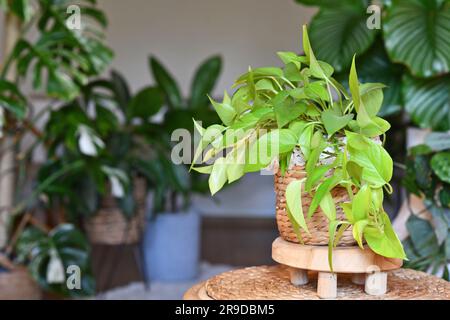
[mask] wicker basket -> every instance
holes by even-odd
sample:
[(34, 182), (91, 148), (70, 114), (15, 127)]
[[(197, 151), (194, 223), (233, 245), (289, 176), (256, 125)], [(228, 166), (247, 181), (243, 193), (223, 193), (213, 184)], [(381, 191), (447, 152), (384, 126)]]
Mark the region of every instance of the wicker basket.
[(37, 300), (41, 298), (41, 291), (36, 282), (30, 276), (27, 269), (23, 267), (18, 267), (13, 270), (2, 272), (0, 272), (0, 300)]
[[(284, 176), (277, 170), (274, 183), (276, 198), (276, 218), (279, 232), (281, 237), (288, 242), (300, 243), (296, 233), (294, 231), (291, 223), (286, 211), (286, 203), (285, 192), (286, 188), (291, 181), (304, 178), (306, 174), (304, 166), (300, 165), (295, 165), (287, 169)], [(309, 206), (312, 200), (313, 194), (309, 194), (305, 192), (302, 195), (302, 204), (306, 222), (310, 235), (302, 230), (301, 235), (303, 244), (312, 245), (328, 245), (329, 237), (329, 221), (319, 207), (310, 219), (306, 218)], [(349, 197), (345, 188), (336, 187), (331, 192), (335, 203), (340, 203), (349, 201)], [(352, 234), (352, 229), (350, 225), (344, 232), (337, 246), (351, 246), (356, 244)], [(336, 218), (339, 220), (345, 220), (345, 216), (343, 211), (340, 206), (336, 206)]]
[(136, 214), (130, 219), (125, 218), (114, 197), (110, 194), (103, 196), (101, 208), (94, 217), (85, 220), (84, 225), (88, 238), (92, 243), (99, 244), (113, 245), (126, 244), (133, 244), (139, 242), (145, 225), (146, 194), (147, 194), (146, 183), (143, 178), (137, 178), (133, 180), (133, 191), (136, 204)]

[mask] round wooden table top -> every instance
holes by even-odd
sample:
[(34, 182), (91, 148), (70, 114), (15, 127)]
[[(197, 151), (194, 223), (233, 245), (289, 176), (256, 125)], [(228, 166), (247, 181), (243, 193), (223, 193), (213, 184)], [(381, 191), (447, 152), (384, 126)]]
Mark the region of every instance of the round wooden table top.
[[(351, 247), (339, 247), (333, 248), (333, 272), (338, 273), (365, 273), (375, 271), (385, 271), (399, 269), (402, 265), (402, 260), (383, 257), (377, 254), (367, 247), (363, 250), (357, 246)], [(279, 237), (272, 243), (272, 256), (273, 260), (281, 264), (301, 269), (316, 271), (330, 272), (328, 260), (328, 246), (316, 246), (302, 245), (286, 241)]]
[[(290, 283), (288, 267), (281, 265), (275, 266), (263, 266), (240, 269), (223, 273), (193, 287), (184, 294), (184, 300), (314, 300), (319, 299), (316, 293), (317, 289), (316, 272), (309, 272), (310, 280), (308, 284), (297, 287)], [(395, 300), (399, 299), (408, 300), (450, 300), (450, 283), (437, 277), (421, 272), (408, 269), (400, 269), (388, 272), (388, 290), (386, 294), (379, 296), (371, 296), (366, 294), (363, 286), (352, 283), (349, 275), (343, 274), (338, 277), (337, 299), (348, 300)]]

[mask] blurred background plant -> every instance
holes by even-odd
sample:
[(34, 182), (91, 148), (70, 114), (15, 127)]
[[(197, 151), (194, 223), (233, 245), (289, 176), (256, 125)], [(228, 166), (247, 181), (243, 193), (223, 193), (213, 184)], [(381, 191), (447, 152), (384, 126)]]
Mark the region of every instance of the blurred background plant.
[[(405, 171), (402, 164), (406, 162), (407, 131), (408, 127), (414, 126), (433, 131), (450, 131), (450, 106), (448, 102), (450, 98), (450, 38), (447, 33), (450, 28), (450, 2), (437, 0), (416, 0), (374, 1), (366, 0), (348, 1), (294, 0), (298, 3), (319, 8), (310, 23), (310, 37), (319, 58), (330, 62), (337, 72), (341, 73), (344, 80), (350, 66), (351, 58), (356, 52), (358, 67), (358, 75), (362, 81), (380, 81), (388, 86), (384, 91), (384, 101), (380, 114), (388, 120), (392, 125), (386, 147), (396, 163), (393, 182), (394, 192), (392, 197), (385, 197), (389, 204), (388, 212), (393, 216), (398, 212), (404, 200), (402, 193), (402, 181)], [(418, 156), (417, 163), (423, 163), (425, 155), (412, 151), (408, 161), (410, 165), (414, 158)], [(436, 249), (429, 242), (426, 249), (430, 252)], [(369, 16), (375, 28), (368, 27)], [(409, 227), (410, 231), (419, 232), (416, 228)], [(414, 267), (422, 265), (410, 264)], [(379, 28), (375, 27), (378, 20)]]
[[(70, 1), (61, 0), (1, 0), (0, 6), (5, 15), (4, 24), (4, 44), (3, 61), (0, 66), (0, 115), (1, 145), (0, 168), (1, 173), (0, 194), (1, 219), (0, 224), (0, 247), (4, 247), (17, 225), (22, 225), (27, 233), (32, 233), (26, 224), (16, 223), (24, 220), (23, 213), (31, 211), (35, 196), (39, 195), (39, 187), (31, 193), (26, 193), (25, 183), (30, 174), (31, 154), (37, 143), (26, 149), (21, 145), (22, 139), (26, 133), (33, 133), (38, 139), (43, 135), (35, 126), (36, 121), (41, 117), (41, 113), (35, 114), (32, 102), (27, 97), (32, 92), (41, 93), (52, 99), (52, 105), (62, 101), (70, 100), (77, 96), (90, 77), (100, 74), (112, 59), (113, 53), (103, 42), (103, 30), (107, 24), (107, 20), (103, 12), (96, 7), (96, 1), (87, 0), (77, 3), (83, 17), (80, 29), (72, 29), (66, 22)], [(24, 251), (22, 247), (9, 244), (8, 248), (16, 248), (20, 251), (9, 250), (6, 254), (13, 259), (19, 254), (22, 258), (14, 260), (18, 263), (27, 263), (32, 275), (44, 289), (58, 293), (68, 294), (54, 286), (46, 284), (36, 271), (31, 271), (38, 266), (40, 273), (51, 267), (51, 261), (60, 261), (64, 264), (76, 262), (84, 266), (88, 248), (82, 237), (78, 237), (78, 249), (84, 251), (83, 255), (74, 254), (71, 258), (55, 248), (61, 249), (65, 246), (64, 241), (60, 242), (56, 238), (70, 236), (66, 227), (60, 230), (48, 233), (40, 232), (38, 242), (48, 249), (53, 248), (52, 258), (47, 254), (34, 255), (35, 251)], [(58, 172), (43, 184), (49, 184), (63, 172)], [(91, 289), (83, 293), (92, 293)]]
[(431, 133), (425, 138), (425, 143), (414, 147), (410, 149), (407, 164), (406, 174), (403, 182), (408, 192), (417, 196), (424, 200), (425, 209), (410, 216), (407, 222), (409, 236), (404, 242), (409, 260), (405, 262), (405, 266), (412, 268), (430, 272), (434, 274), (438, 274), (449, 281), (450, 263), (450, 238), (449, 234), (450, 224), (450, 133)]
[[(150, 69), (154, 79), (164, 96), (167, 108), (163, 111), (162, 120), (158, 125), (160, 136), (154, 136), (152, 140), (154, 146), (161, 146), (156, 150), (160, 151), (155, 160), (148, 164), (156, 174), (153, 182), (154, 190), (153, 213), (170, 212), (175, 213), (189, 207), (191, 195), (195, 193), (208, 193), (207, 179), (199, 174), (188, 174), (189, 164), (183, 165), (175, 165), (171, 159), (172, 148), (175, 144), (172, 138), (172, 133), (177, 129), (186, 129), (192, 138), (194, 134), (193, 117), (210, 126), (218, 120), (217, 115), (214, 111), (208, 98), (216, 84), (222, 67), (222, 59), (218, 56), (213, 56), (206, 59), (197, 69), (192, 79), (190, 92), (187, 98), (182, 97), (179, 86), (168, 70), (161, 63), (156, 57), (150, 56), (149, 61)], [(192, 153), (194, 146), (194, 141), (190, 141)]]

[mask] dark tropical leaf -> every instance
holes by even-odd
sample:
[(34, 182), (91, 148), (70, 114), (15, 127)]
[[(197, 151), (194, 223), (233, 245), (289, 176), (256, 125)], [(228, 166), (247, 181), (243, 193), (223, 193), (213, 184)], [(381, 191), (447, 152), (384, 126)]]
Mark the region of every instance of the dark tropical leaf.
[(436, 0), (396, 0), (388, 3), (385, 9), (386, 13), (383, 30), (388, 53), (393, 61), (403, 63), (408, 66), (411, 71), (415, 76), (422, 77), (429, 77), (450, 72), (450, 4), (448, 1)]
[(129, 102), (131, 99), (131, 95), (129, 87), (125, 78), (118, 72), (114, 70), (111, 73), (111, 80), (114, 90), (115, 98), (119, 106), (120, 109), (124, 111), (126, 110), (126, 106), (128, 106)]
[(377, 31), (369, 29), (366, 24), (367, 18), (365, 1), (340, 1), (342, 4), (338, 6), (330, 6), (322, 7), (318, 14), (314, 17), (311, 23), (309, 32), (311, 44), (319, 59), (330, 63), (335, 69), (338, 72), (345, 70), (351, 65), (353, 55), (359, 55), (365, 52), (371, 45), (374, 42)]
[(154, 57), (150, 57), (149, 60), (150, 69), (156, 82), (161, 89), (164, 93), (166, 97), (168, 105), (172, 108), (180, 109), (183, 105), (183, 102), (181, 94), (177, 84), (173, 78), (169, 73), (158, 60)]
[(163, 102), (163, 97), (160, 90), (156, 87), (148, 87), (143, 89), (134, 96), (131, 100), (127, 109), (128, 118), (138, 117), (147, 120), (152, 116), (159, 112), (162, 106)]
[(428, 221), (417, 217), (416, 215), (412, 214), (408, 220), (406, 225), (410, 236), (411, 241), (416, 251), (420, 256), (424, 257), (436, 254), (439, 250), (438, 243), (435, 234), (431, 225)]
[(191, 90), (190, 104), (189, 108), (200, 108), (208, 106), (210, 104), (207, 95), (211, 93), (216, 83), (220, 73), (222, 64), (221, 56), (213, 56), (205, 61), (197, 70), (192, 83)]
[(406, 111), (410, 114), (413, 121), (422, 128), (430, 128), (434, 130), (440, 130), (445, 131), (450, 129), (450, 75), (429, 79), (419, 79), (409, 76), (405, 76), (403, 88), (403, 97), (405, 104)]

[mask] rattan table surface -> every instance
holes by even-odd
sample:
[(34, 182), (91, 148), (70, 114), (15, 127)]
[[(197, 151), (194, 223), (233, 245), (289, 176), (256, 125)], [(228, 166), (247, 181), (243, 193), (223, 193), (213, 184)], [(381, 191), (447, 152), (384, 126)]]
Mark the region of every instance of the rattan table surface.
[[(275, 266), (262, 266), (245, 268), (222, 273), (194, 286), (186, 292), (183, 299), (190, 300), (311, 300), (319, 299), (316, 292), (317, 288), (315, 279), (316, 273), (309, 273), (310, 280), (308, 284), (298, 287), (291, 284), (287, 267), (280, 265)], [(396, 300), (400, 299), (407, 300), (415, 299), (426, 300), (450, 300), (450, 282), (422, 272), (409, 269), (400, 269), (388, 272), (388, 292), (381, 296), (370, 296), (365, 293), (363, 286), (352, 283), (349, 275), (339, 275), (337, 300), (347, 300), (351, 299), (358, 300)]]

